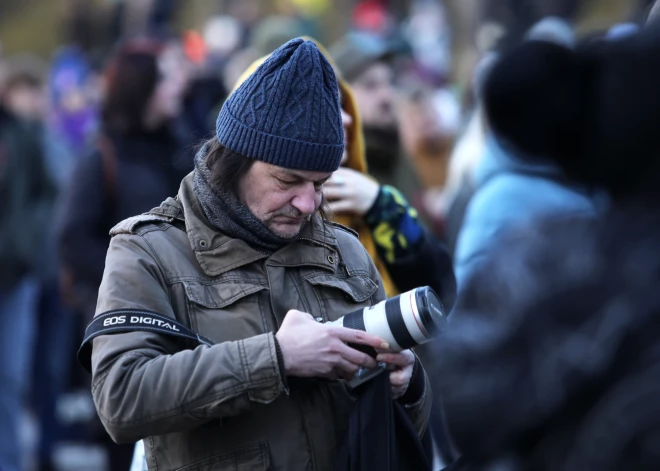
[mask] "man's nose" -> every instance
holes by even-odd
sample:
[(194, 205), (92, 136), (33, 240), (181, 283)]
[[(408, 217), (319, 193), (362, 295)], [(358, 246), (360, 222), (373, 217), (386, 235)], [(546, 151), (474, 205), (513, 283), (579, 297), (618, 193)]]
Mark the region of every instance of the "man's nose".
[(313, 214), (316, 210), (316, 197), (317, 195), (315, 186), (311, 181), (302, 186), (291, 201), (292, 206), (305, 216)]

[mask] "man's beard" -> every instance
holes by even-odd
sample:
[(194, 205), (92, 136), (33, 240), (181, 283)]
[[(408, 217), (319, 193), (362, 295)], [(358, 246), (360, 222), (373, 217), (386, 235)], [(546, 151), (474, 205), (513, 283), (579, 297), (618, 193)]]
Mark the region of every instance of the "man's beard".
[[(281, 238), (293, 240), (298, 238), (303, 229), (311, 222), (312, 215), (303, 216), (301, 212), (294, 207), (288, 206), (270, 215), (267, 219), (261, 222), (274, 234)], [(301, 219), (299, 230), (294, 234), (287, 232), (278, 231), (274, 226), (278, 223), (272, 220), (278, 217), (286, 217), (290, 218)]]

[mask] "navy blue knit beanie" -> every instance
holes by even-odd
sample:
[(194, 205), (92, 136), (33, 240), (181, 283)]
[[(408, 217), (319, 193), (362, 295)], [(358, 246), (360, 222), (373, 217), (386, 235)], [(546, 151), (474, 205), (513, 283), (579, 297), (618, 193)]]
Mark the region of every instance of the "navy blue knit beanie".
[(337, 81), (333, 68), (313, 42), (299, 38), (288, 42), (279, 48), (229, 96), (219, 114), (216, 125), (216, 134), (220, 143), (229, 149), (242, 155), (285, 168), (323, 172), (333, 172), (339, 167), (344, 147), (344, 139)]

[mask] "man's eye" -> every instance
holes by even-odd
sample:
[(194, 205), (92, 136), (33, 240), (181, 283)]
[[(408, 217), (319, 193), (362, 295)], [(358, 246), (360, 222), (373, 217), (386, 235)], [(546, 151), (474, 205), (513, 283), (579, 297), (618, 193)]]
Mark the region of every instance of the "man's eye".
[(293, 185), (297, 183), (296, 181), (290, 181), (281, 179), (277, 179), (283, 184), (288, 185)]
[(315, 182), (314, 187), (317, 191), (322, 190), (325, 182), (321, 183), (316, 183)]

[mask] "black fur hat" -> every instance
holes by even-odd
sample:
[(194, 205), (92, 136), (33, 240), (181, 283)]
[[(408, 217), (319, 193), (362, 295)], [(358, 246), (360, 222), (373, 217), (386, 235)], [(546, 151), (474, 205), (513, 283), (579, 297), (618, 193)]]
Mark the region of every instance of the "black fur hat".
[(563, 168), (568, 175), (581, 182), (604, 188), (616, 196), (625, 196), (655, 189), (660, 181), (660, 30), (656, 28), (629, 38), (616, 41), (600, 40), (585, 42), (573, 49), (541, 41), (527, 42), (504, 54), (492, 70), (485, 84), (483, 96), (487, 120), (498, 137), (526, 155), (551, 159)]

